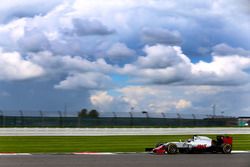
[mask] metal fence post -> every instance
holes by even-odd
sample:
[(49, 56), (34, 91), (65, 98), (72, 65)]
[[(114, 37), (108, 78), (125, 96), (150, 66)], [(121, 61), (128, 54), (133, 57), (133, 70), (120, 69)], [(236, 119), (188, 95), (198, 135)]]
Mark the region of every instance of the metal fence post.
[(112, 120), (113, 123), (112, 123), (114, 127), (116, 124), (116, 122), (117, 116), (115, 112), (112, 112), (113, 116), (113, 120), (112, 118), (113, 122)]
[(195, 114), (192, 114), (193, 120), (193, 126), (196, 126), (196, 118)]
[(21, 125), (23, 128), (24, 124), (24, 115), (22, 110), (19, 110), (20, 114)]
[(177, 115), (179, 121), (178, 122), (178, 126), (181, 126), (181, 119), (182, 119), (180, 114), (178, 112)]
[(80, 129), (81, 125), (81, 117), (78, 112), (77, 117), (77, 127), (79, 127)]
[(5, 125), (4, 118), (4, 114), (2, 110), (0, 110), (1, 116), (0, 114), (1, 120), (1, 126), (4, 127)]
[(44, 116), (43, 111), (39, 111), (40, 115), (41, 126), (43, 127), (44, 125)]
[(162, 112), (163, 113), (161, 113), (165, 123), (165, 125), (167, 125), (167, 121), (166, 114)]
[(62, 127), (63, 126), (62, 113), (61, 111), (58, 111), (59, 117), (59, 126)]
[(133, 117), (133, 113), (131, 112), (129, 112), (130, 118), (130, 126), (133, 126), (134, 124)]

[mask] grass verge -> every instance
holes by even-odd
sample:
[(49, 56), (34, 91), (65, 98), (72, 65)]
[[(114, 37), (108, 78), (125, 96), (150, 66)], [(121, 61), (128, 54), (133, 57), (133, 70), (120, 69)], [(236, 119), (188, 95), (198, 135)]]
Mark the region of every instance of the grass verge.
[[(19, 136), (15, 137), (5, 137), (7, 136), (0, 137), (0, 152), (15, 152), (19, 153), (23, 152), (34, 153), (56, 153), (79, 152), (87, 151), (106, 152), (143, 152), (145, 147), (153, 147), (156, 143), (160, 142), (175, 141), (183, 140), (193, 137), (190, 135), (169, 135), (165, 136), (105, 136), (91, 137), (87, 136), (71, 137), (62, 137), (64, 136), (56, 137), (45, 136), (41, 137), (36, 137), (32, 136), (28, 137)], [(250, 150), (250, 134), (240, 134), (238, 135), (229, 135), (233, 137), (233, 150)], [(215, 138), (216, 135), (205, 135), (210, 137)]]

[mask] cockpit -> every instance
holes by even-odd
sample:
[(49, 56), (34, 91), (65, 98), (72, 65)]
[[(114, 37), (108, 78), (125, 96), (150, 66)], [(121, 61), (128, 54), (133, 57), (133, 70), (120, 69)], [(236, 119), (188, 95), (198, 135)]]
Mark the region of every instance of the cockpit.
[(205, 136), (201, 136), (193, 135), (194, 136), (190, 139), (186, 140), (186, 142), (191, 142), (197, 140), (211, 140), (211, 139)]

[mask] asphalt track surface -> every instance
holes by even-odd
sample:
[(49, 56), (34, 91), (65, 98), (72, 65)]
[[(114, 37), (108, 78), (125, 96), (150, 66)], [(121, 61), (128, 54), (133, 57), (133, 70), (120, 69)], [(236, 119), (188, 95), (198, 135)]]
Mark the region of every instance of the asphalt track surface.
[(223, 154), (189, 154), (167, 155), (162, 155), (140, 154), (118, 154), (116, 155), (33, 155), (27, 156), (23, 155), (13, 156), (0, 156), (0, 167), (159, 167), (165, 166), (174, 167), (217, 167), (215, 166), (224, 167), (250, 167), (250, 154), (231, 154), (227, 155)]

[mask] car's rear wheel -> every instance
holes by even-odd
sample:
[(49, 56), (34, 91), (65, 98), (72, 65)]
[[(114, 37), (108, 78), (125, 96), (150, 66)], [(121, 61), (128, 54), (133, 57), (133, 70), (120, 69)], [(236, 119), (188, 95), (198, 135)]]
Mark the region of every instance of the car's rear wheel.
[(229, 144), (223, 144), (222, 147), (222, 153), (226, 154), (230, 154), (232, 150), (232, 146)]
[(171, 143), (169, 144), (168, 145), (166, 149), (167, 153), (172, 154), (176, 154), (178, 152), (178, 148), (177, 148), (176, 144)]

